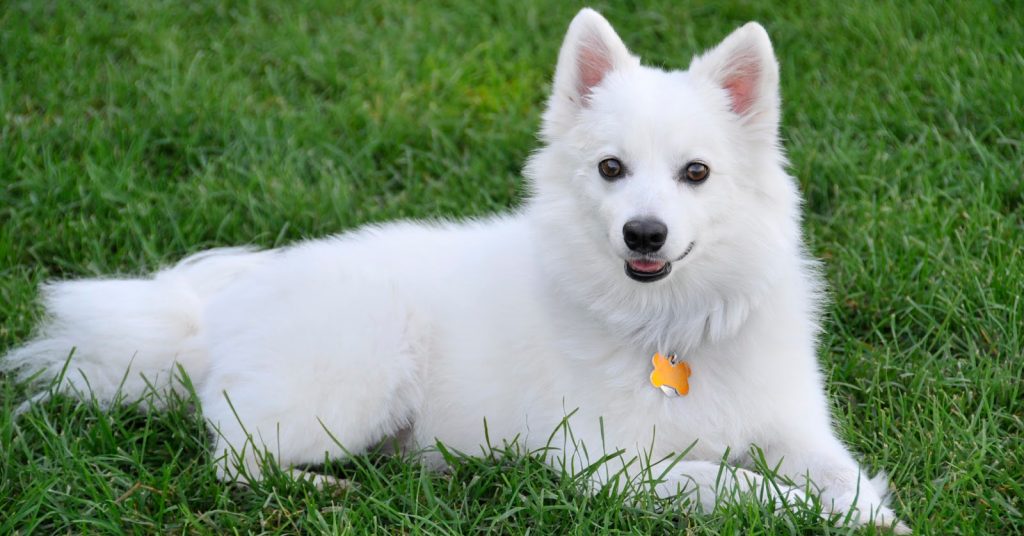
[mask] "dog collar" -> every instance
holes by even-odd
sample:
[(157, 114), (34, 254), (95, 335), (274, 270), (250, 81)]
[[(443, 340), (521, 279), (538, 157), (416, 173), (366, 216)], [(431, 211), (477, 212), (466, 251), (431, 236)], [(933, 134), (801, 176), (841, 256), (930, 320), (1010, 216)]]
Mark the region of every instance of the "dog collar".
[(691, 374), (690, 366), (684, 361), (679, 360), (675, 354), (670, 354), (666, 357), (656, 352), (652, 358), (653, 371), (650, 376), (651, 384), (662, 391), (668, 397), (685, 396), (689, 390), (689, 384), (688, 379)]

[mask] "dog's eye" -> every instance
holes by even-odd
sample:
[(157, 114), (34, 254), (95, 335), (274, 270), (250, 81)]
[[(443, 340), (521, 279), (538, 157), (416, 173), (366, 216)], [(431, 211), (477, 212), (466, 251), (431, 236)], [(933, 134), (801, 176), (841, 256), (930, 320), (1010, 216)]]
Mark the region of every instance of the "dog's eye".
[(710, 169), (705, 163), (698, 161), (692, 161), (685, 166), (684, 171), (684, 178), (691, 183), (700, 183), (706, 180), (710, 174)]
[(624, 167), (618, 159), (612, 158), (608, 158), (600, 161), (598, 168), (602, 177), (608, 180), (613, 180), (619, 178), (623, 173), (623, 169)]

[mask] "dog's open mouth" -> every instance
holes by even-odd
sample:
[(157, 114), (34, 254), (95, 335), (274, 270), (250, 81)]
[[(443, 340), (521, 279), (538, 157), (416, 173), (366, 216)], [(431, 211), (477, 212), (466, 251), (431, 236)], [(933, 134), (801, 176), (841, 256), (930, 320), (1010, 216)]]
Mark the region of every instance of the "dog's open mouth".
[(631, 278), (640, 282), (651, 282), (659, 280), (663, 278), (669, 274), (671, 270), (671, 263), (663, 260), (635, 259), (626, 260), (625, 267), (626, 274)]
[(625, 262), (625, 272), (632, 279), (644, 283), (657, 281), (666, 277), (671, 272), (672, 266), (672, 262), (676, 262), (681, 260), (687, 256), (693, 248), (695, 243), (691, 242), (682, 254), (671, 262), (662, 259), (646, 258), (639, 258), (627, 259)]

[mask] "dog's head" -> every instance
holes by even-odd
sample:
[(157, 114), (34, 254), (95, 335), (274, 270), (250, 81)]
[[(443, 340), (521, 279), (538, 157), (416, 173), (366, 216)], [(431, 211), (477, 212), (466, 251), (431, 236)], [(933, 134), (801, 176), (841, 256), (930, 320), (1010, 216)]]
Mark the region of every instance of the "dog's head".
[[(778, 68), (768, 35), (760, 25), (751, 22), (735, 31), (716, 47), (693, 60), (687, 71), (667, 71), (643, 66), (628, 50), (606, 19), (586, 8), (573, 19), (560, 52), (552, 92), (543, 121), (543, 146), (527, 166), (542, 227), (549, 248), (565, 252), (557, 260), (573, 266), (566, 257), (577, 255), (589, 280), (597, 279), (603, 287), (624, 289), (634, 297), (684, 286), (708, 288), (735, 283), (742, 287), (751, 272), (771, 271), (771, 266), (760, 264), (773, 248), (775, 256), (792, 257), (799, 247), (798, 198), (793, 181), (784, 171), (785, 160), (778, 142), (779, 105)], [(588, 288), (589, 296), (600, 294)]]

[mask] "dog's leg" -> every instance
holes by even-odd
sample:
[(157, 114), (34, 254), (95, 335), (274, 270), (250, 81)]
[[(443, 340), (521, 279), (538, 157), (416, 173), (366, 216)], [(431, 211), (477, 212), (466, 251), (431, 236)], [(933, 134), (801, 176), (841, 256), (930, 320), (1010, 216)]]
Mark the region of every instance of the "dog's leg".
[[(400, 337), (394, 340), (385, 363), (369, 364), (370, 356), (383, 355), (375, 348), (339, 356), (337, 360), (320, 362), (314, 371), (305, 371), (302, 366), (283, 365), (248, 373), (243, 381), (229, 382), (218, 394), (215, 382), (203, 394), (203, 412), (216, 436), (214, 456), (220, 462), (219, 475), (222, 479), (246, 482), (261, 479), (267, 456), (277, 465), (298, 477), (309, 479), (310, 473), (297, 470), (295, 466), (319, 464), (328, 459), (340, 459), (360, 453), (409, 424), (414, 418), (420, 395), (417, 362), (422, 355)], [(338, 483), (324, 475), (314, 475), (312, 479), (319, 487)], [(377, 346), (385, 342), (367, 340), (365, 346)], [(353, 356), (367, 357), (354, 364)], [(213, 382), (221, 380), (216, 373), (210, 377)]]
[[(715, 462), (699, 461), (683, 461), (672, 467), (656, 486), (655, 490), (658, 496), (687, 498), (692, 495), (703, 512), (711, 512), (716, 505), (729, 504), (746, 500), (753, 500), (775, 510), (806, 505), (807, 498), (801, 490), (777, 484), (752, 471)], [(657, 464), (651, 469), (656, 478), (659, 468)]]
[(721, 463), (708, 461), (667, 459), (648, 465), (641, 464), (638, 457), (627, 463), (620, 458), (613, 458), (602, 465), (593, 475), (591, 483), (595, 491), (611, 485), (616, 491), (630, 493), (649, 491), (659, 498), (674, 499), (696, 510), (710, 513), (718, 505), (753, 500), (774, 510), (806, 506), (807, 498), (801, 490), (787, 486), (779, 485), (755, 472)]
[[(358, 454), (412, 423), (419, 411), (427, 348), (413, 313), (384, 273), (355, 269), (299, 249), (263, 273), (259, 273), (219, 296), (206, 315), (211, 371), (200, 392), (203, 413), (217, 437), (213, 455), (219, 460), (221, 479), (246, 482), (260, 479), (268, 460), (286, 471)], [(317, 483), (328, 484), (328, 479), (316, 478)]]
[(909, 534), (911, 529), (897, 519), (893, 511), (888, 506), (885, 475), (879, 475), (872, 479), (861, 469), (850, 453), (830, 431), (817, 434), (802, 430), (780, 436), (780, 441), (765, 448), (765, 459), (770, 464), (779, 464), (779, 473), (789, 478), (799, 485), (819, 494), (826, 514), (839, 514), (843, 520), (849, 514), (849, 522), (854, 525), (873, 525), (879, 527), (891, 528), (896, 534)]

